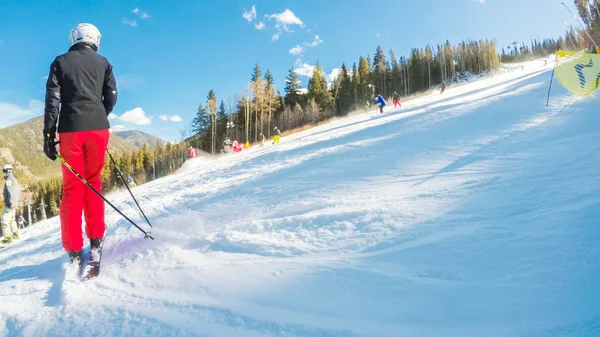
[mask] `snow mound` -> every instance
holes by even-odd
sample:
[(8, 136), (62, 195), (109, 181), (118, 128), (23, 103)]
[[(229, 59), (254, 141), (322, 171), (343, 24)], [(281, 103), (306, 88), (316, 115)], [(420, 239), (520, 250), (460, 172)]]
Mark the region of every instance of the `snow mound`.
[[(254, 147), (237, 154), (189, 160), (178, 173), (135, 188), (134, 193), (153, 224), (155, 241), (148, 240), (107, 207), (107, 234), (100, 277), (82, 284), (74, 279), (61, 246), (58, 218), (50, 219), (22, 231), (22, 240), (0, 250), (0, 336), (505, 336), (591, 336), (600, 331), (600, 288), (597, 281), (600, 271), (600, 161), (599, 96), (577, 99), (556, 84), (550, 106), (544, 107), (551, 66), (537, 60), (516, 71), (504, 71), (475, 81), (448, 87), (442, 96), (435, 92), (405, 103), (401, 109), (358, 114), (282, 138), (281, 144)], [(109, 199), (132, 216), (137, 212), (127, 192), (111, 194)]]

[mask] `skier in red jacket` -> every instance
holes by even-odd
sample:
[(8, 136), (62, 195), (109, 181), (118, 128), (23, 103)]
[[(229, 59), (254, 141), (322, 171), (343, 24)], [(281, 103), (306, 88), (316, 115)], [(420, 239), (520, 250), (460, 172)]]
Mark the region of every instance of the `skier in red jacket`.
[[(105, 153), (108, 145), (110, 128), (108, 117), (117, 101), (117, 91), (112, 66), (104, 57), (97, 54), (101, 36), (99, 31), (93, 24), (78, 24), (71, 32), (70, 41), (72, 45), (68, 52), (55, 58), (51, 65), (46, 87), (44, 123), (44, 153), (52, 160), (57, 160), (56, 133), (59, 133), (59, 145), (60, 156), (94, 188), (101, 193), (101, 183), (100, 176), (104, 166)], [(82, 211), (85, 216), (85, 232), (90, 241), (92, 251), (100, 249), (105, 234), (104, 201), (90, 189), (63, 165), (63, 193), (60, 209), (62, 244), (73, 262), (81, 263), (81, 254), (83, 246), (82, 225)]]

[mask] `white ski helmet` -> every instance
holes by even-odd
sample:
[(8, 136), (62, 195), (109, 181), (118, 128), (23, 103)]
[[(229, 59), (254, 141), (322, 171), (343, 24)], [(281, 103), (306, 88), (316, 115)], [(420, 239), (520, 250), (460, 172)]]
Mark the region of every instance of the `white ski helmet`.
[(10, 171), (11, 173), (13, 168), (11, 164), (5, 164), (4, 166), (3, 164), (2, 171), (6, 173)]
[(98, 28), (91, 24), (87, 23), (81, 23), (76, 26), (70, 33), (70, 39), (71, 45), (82, 42), (90, 44), (95, 47), (96, 50), (98, 50), (100, 45), (100, 40), (102, 36)]

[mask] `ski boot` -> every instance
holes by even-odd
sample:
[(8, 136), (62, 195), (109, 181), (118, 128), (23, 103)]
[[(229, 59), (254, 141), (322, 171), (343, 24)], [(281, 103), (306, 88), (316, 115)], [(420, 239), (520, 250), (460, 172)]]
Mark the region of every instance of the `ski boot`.
[(12, 239), (13, 240), (11, 236), (7, 236), (9, 237), (5, 237), (2, 241), (2, 244), (8, 244), (12, 243)]
[(92, 259), (90, 260), (95, 262), (100, 260), (101, 249), (102, 249), (103, 238), (99, 238), (97, 239), (90, 239), (91, 258)]
[(69, 253), (69, 257), (70, 259), (72, 264), (75, 263), (77, 263), (79, 267), (80, 266), (82, 265), (82, 252), (72, 251)]
[(99, 249), (101, 247), (103, 238), (98, 238), (100, 239), (90, 239), (90, 245), (91, 249)]

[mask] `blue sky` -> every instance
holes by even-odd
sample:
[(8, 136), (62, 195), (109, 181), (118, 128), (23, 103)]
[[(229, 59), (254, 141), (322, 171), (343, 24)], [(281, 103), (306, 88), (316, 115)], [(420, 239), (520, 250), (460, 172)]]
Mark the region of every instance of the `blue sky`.
[[(533, 38), (558, 37), (565, 32), (564, 20), (575, 25), (573, 17), (556, 0), (439, 0), (421, 1), (375, 0), (317, 1), (313, 0), (291, 1), (226, 1), (222, 0), (174, 1), (100, 1), (0, 0), (0, 128), (32, 118), (43, 114), (45, 77), (53, 58), (69, 49), (69, 32), (79, 22), (95, 23), (103, 35), (99, 52), (113, 64), (119, 90), (119, 100), (114, 112), (119, 117), (111, 120), (111, 124), (144, 131), (172, 141), (181, 140), (181, 131), (190, 124), (199, 104), (205, 101), (209, 89), (215, 89), (219, 99), (232, 99), (243, 94), (255, 63), (259, 62), (264, 72), (268, 67), (274, 75), (276, 87), (283, 92), (284, 80), (290, 67), (295, 65), (307, 74), (318, 59), (328, 74), (345, 62), (350, 66), (362, 55), (372, 55), (379, 44), (385, 50), (394, 49), (397, 55), (407, 55), (411, 48), (440, 44), (447, 39), (453, 44), (465, 39), (496, 38), (501, 47), (515, 40), (528, 42)], [(302, 75), (303, 86), (307, 85), (308, 77)]]

